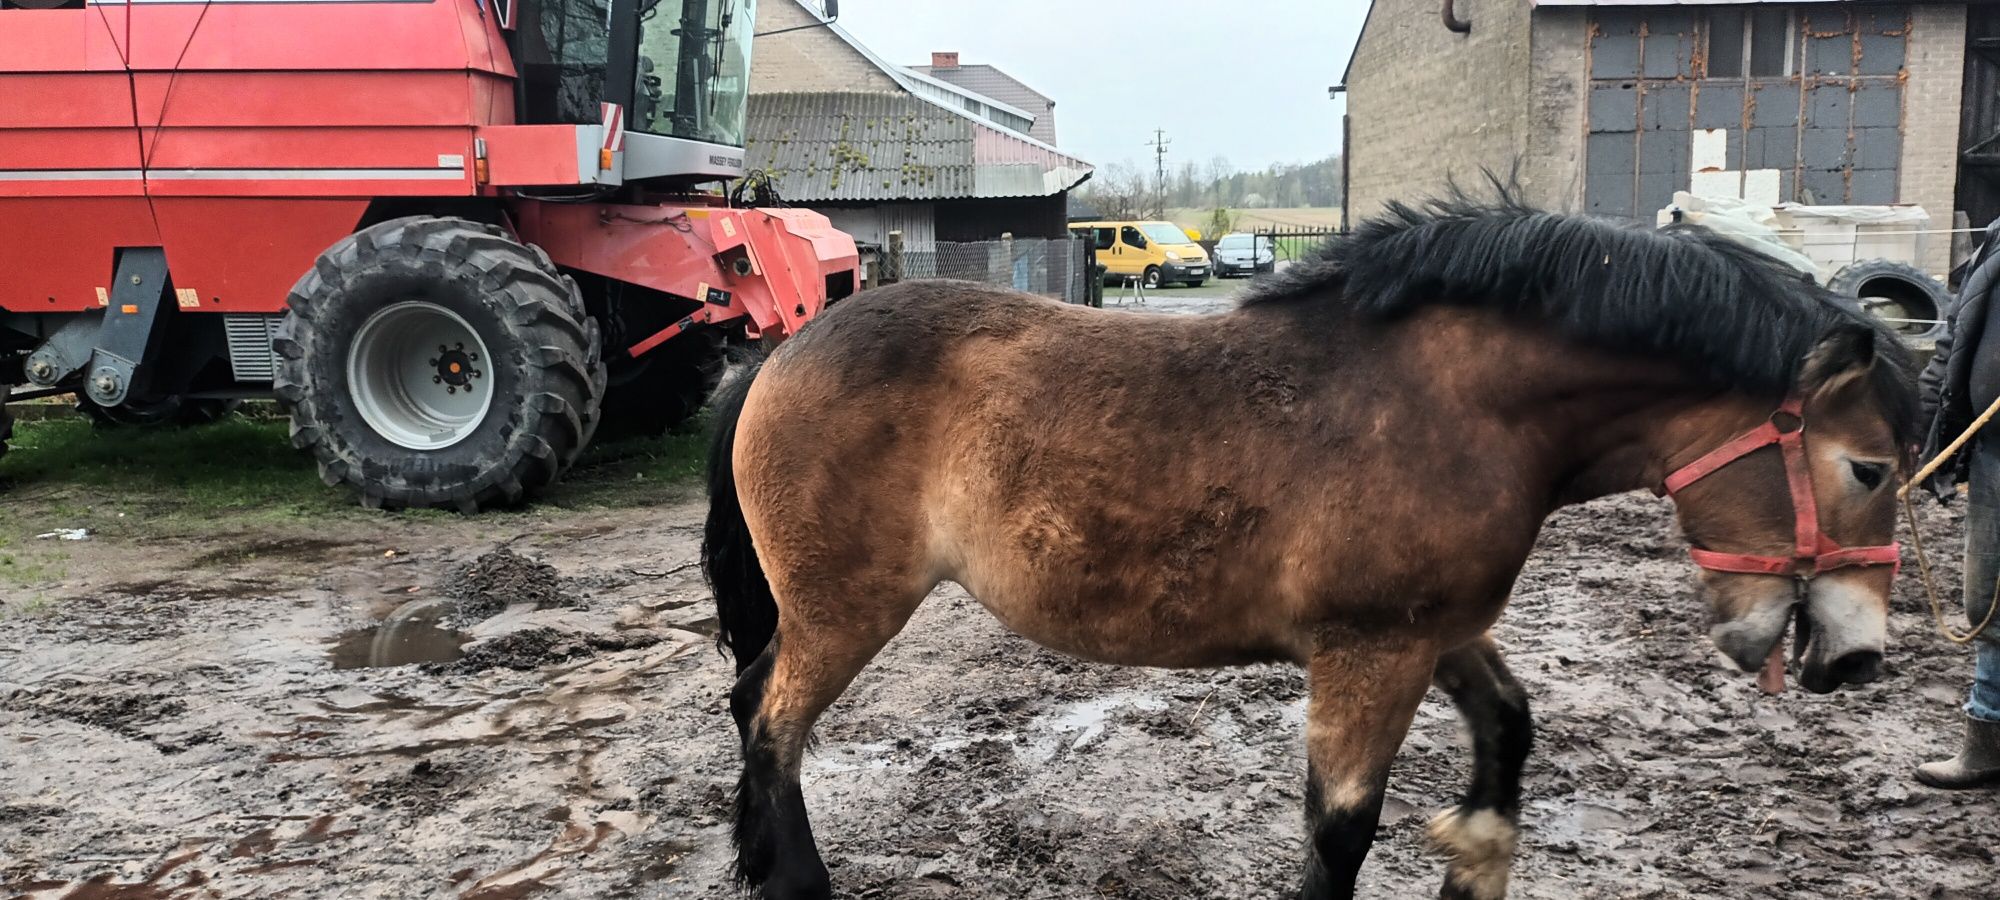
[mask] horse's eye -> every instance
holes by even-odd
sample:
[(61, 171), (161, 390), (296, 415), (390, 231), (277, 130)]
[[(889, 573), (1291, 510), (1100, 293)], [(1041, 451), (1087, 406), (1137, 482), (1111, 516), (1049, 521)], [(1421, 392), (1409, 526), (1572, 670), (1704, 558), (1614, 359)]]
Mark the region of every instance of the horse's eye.
[(1886, 476), (1887, 468), (1884, 464), (1850, 461), (1850, 466), (1854, 477), (1868, 490), (1874, 490), (1882, 484)]

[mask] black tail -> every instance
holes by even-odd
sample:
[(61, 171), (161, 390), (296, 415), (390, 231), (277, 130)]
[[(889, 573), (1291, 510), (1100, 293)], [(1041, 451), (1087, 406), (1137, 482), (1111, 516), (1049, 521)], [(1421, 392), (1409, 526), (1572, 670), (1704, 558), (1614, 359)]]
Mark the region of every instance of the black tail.
[(732, 652), (739, 675), (757, 659), (777, 631), (777, 606), (760, 563), (738, 499), (732, 455), (737, 423), (748, 391), (764, 360), (752, 359), (745, 372), (721, 388), (713, 398), (714, 431), (708, 461), (708, 483), (710, 503), (701, 554), (703, 571), (717, 602), (718, 646)]

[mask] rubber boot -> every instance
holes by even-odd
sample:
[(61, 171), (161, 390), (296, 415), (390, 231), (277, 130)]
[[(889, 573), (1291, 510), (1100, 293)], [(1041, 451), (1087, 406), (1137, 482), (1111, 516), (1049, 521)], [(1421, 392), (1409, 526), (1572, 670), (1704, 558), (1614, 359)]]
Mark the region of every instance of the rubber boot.
[(2000, 722), (1967, 717), (1964, 744), (1958, 755), (1950, 760), (1922, 764), (1916, 771), (1916, 779), (1927, 786), (1943, 789), (1960, 790), (2000, 784)]

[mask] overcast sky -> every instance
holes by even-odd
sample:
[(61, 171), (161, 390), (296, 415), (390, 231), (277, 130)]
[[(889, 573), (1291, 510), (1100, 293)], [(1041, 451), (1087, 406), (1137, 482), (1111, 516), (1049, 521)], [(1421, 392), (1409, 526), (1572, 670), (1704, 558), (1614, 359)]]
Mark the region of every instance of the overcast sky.
[(1341, 101), (1328, 101), (1327, 87), (1338, 83), (1367, 9), (1364, 0), (1010, 0), (841, 0), (841, 26), (880, 55), (901, 65), (928, 64), (931, 51), (959, 51), (962, 64), (990, 63), (1055, 100), (1059, 147), (1092, 163), (1142, 162), (1150, 169), (1153, 128), (1165, 128), (1169, 139), (1169, 164), (1226, 156), (1238, 171), (1315, 160), (1339, 151)]

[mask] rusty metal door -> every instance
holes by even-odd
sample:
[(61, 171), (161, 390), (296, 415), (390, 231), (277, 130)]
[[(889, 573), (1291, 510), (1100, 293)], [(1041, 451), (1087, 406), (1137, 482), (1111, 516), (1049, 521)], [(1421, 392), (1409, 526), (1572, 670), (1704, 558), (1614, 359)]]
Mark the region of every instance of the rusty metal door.
[(1827, 5), (1823, 7), (1601, 7), (1592, 12), (1585, 207), (1594, 214), (1648, 218), (1681, 190), (1768, 202), (1881, 204), (1897, 201), (1904, 91), (1901, 79), (1911, 24), (1907, 5)]

